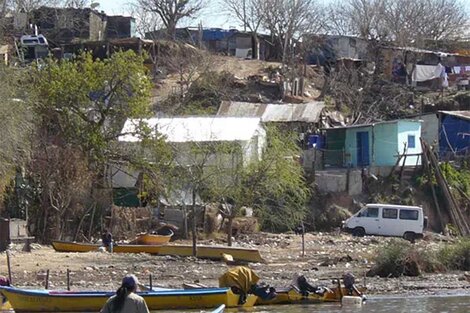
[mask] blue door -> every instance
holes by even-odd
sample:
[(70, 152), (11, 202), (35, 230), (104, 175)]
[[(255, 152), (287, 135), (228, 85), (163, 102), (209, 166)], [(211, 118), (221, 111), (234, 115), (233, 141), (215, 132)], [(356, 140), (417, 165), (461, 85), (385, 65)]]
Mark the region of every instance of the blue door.
[(367, 166), (370, 164), (369, 157), (369, 136), (367, 131), (363, 132), (358, 132), (356, 133), (357, 145), (357, 165), (360, 166)]

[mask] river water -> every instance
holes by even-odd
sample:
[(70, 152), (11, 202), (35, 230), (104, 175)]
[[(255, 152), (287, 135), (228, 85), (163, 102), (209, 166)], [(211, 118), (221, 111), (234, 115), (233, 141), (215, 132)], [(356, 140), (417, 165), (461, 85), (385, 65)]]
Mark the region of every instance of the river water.
[[(257, 307), (241, 311), (236, 309), (225, 309), (227, 313), (234, 312), (269, 313), (470, 313), (470, 295), (464, 296), (438, 296), (408, 297), (404, 296), (398, 297), (370, 297), (365, 304), (358, 306), (342, 306), (336, 303), (326, 304), (304, 305), (285, 305)], [(193, 311), (186, 312), (210, 312), (210, 310), (202, 311)], [(153, 311), (156, 313), (162, 313), (162, 311)], [(169, 313), (172, 311), (165, 311), (165, 313)]]
[[(225, 309), (226, 313), (244, 312), (257, 313), (351, 313), (470, 313), (470, 295), (464, 296), (438, 296), (408, 297), (404, 296), (400, 297), (370, 297), (365, 304), (358, 306), (342, 306), (336, 303), (326, 304), (302, 305), (285, 305), (256, 307), (242, 310), (234, 309)], [(211, 310), (189, 310), (184, 313), (209, 313)], [(151, 313), (182, 313), (182, 311), (154, 311)]]

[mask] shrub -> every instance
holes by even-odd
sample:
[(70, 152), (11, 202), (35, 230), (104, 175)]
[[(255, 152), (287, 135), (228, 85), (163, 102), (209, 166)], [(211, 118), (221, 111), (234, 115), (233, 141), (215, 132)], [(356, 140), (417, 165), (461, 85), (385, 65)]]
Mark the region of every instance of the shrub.
[(376, 264), (367, 274), (367, 276), (393, 277), (406, 276), (419, 276), (422, 271), (427, 272), (443, 271), (443, 266), (438, 260), (436, 253), (432, 251), (427, 251), (417, 248), (407, 241), (400, 239), (394, 239), (384, 246), (380, 247), (375, 260)]
[(392, 240), (385, 246), (380, 248), (380, 250), (375, 260), (375, 265), (367, 274), (367, 276), (393, 277), (398, 277), (402, 275), (404, 271), (404, 261), (411, 248), (409, 243), (402, 240)]
[(444, 247), (438, 252), (439, 258), (447, 269), (452, 270), (470, 270), (470, 239), (463, 239), (449, 246)]

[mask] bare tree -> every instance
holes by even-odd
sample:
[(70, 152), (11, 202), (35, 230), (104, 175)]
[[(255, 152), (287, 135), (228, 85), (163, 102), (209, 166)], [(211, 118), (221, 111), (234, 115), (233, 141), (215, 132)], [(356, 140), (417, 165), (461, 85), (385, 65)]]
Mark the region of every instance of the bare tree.
[(3, 34), (5, 30), (7, 25), (6, 21), (6, 17), (8, 13), (9, 9), (8, 2), (7, 0), (0, 0), (0, 43), (3, 37)]
[(263, 9), (265, 13), (264, 26), (269, 29), (272, 35), (277, 41), (282, 50), (282, 63), (286, 64), (293, 59), (294, 49), (299, 37), (303, 34), (308, 33), (317, 33), (324, 28), (323, 15), (324, 13), (321, 5), (314, 0), (264, 0)]
[(251, 32), (254, 42), (254, 46), (252, 52), (252, 57), (257, 60), (259, 56), (258, 49), (259, 44), (258, 31), (261, 26), (265, 16), (264, 4), (263, 0), (222, 0), (223, 5), (227, 7), (231, 15), (237, 19), (242, 23), (245, 33), (247, 29)]
[(430, 40), (437, 40), (457, 37), (464, 30), (469, 19), (468, 12), (465, 7), (464, 1), (456, 0), (421, 0), (420, 3), (419, 9), (423, 9), (417, 25), (418, 31), (414, 39), (424, 38)]
[(8, 12), (9, 8), (9, 1), (7, 0), (0, 0), (0, 19), (1, 19), (5, 18)]
[(64, 235), (75, 233), (76, 223), (84, 213), (86, 208), (88, 192), (93, 174), (88, 168), (81, 152), (77, 149), (67, 146), (49, 145), (42, 135), (36, 143), (33, 159), (30, 165), (30, 170), (34, 171), (36, 183), (41, 189), (41, 201), (39, 206), (34, 206), (31, 211), (32, 221), (36, 230), (36, 235), (42, 240), (46, 241), (52, 239), (62, 239)]
[(84, 8), (90, 5), (91, 4), (89, 0), (65, 0), (62, 4), (63, 7), (70, 8)]
[(153, 12), (157, 14), (161, 19), (167, 31), (167, 35), (174, 40), (176, 33), (176, 26), (182, 19), (187, 18), (193, 18), (203, 7), (203, 0), (137, 0), (137, 4), (149, 12)]
[(339, 0), (329, 5), (329, 20), (328, 24), (330, 32), (342, 35), (356, 35), (363, 38), (380, 40), (388, 35), (388, 29), (384, 25), (383, 16), (385, 1), (387, 0), (357, 0), (339, 1)]
[[(338, 1), (330, 6), (330, 31), (336, 33), (344, 33), (345, 29), (352, 35), (356, 35), (367, 39), (392, 41), (401, 46), (420, 45), (423, 40), (436, 40), (452, 38), (462, 30), (468, 18), (463, 1), (457, 0), (350, 0), (346, 1)], [(338, 21), (345, 21), (339, 24)]]
[(58, 0), (11, 0), (11, 7), (12, 11), (16, 12), (20, 12), (21, 11), (28, 14), (35, 9), (36, 9), (42, 6), (60, 6), (62, 1)]
[[(140, 38), (145, 38), (146, 34), (153, 34), (152, 32), (157, 30), (163, 28), (163, 23), (159, 15), (155, 12), (147, 10), (146, 8), (136, 3), (130, 3), (127, 7), (130, 16), (134, 17), (136, 20), (136, 27), (137, 33), (142, 37)], [(151, 39), (157, 39), (155, 38), (148, 38)]]

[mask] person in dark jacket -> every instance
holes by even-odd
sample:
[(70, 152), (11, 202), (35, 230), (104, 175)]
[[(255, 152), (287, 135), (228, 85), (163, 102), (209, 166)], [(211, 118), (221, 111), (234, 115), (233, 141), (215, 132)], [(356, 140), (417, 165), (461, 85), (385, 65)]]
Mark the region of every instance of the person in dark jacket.
[(106, 228), (102, 235), (102, 243), (105, 248), (110, 249), (113, 242), (112, 236), (111, 232), (107, 229)]
[(138, 285), (138, 281), (135, 275), (127, 275), (123, 278), (121, 286), (116, 292), (116, 294), (109, 298), (104, 306), (101, 311), (101, 313), (149, 313), (149, 310), (145, 301), (143, 298), (135, 293)]

